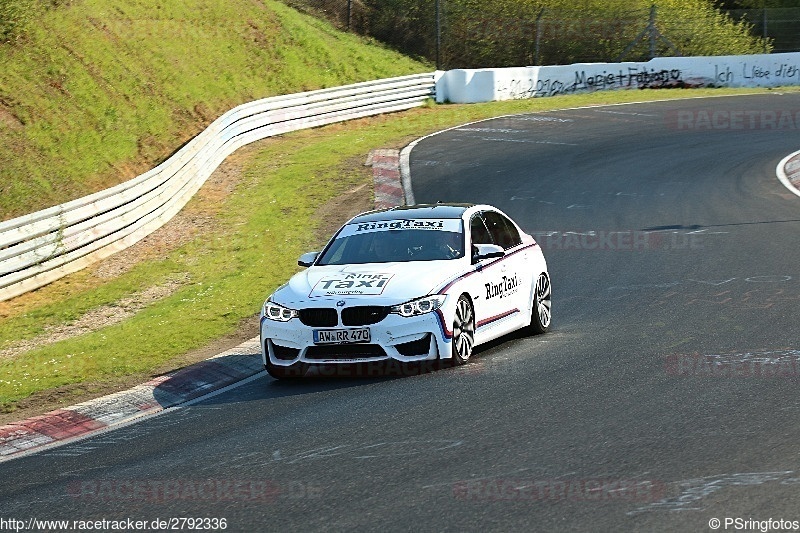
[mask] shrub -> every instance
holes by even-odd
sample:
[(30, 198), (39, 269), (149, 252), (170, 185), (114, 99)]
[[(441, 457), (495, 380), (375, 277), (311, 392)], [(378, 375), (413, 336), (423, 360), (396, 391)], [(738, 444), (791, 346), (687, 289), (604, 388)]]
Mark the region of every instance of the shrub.
[(0, 0), (0, 42), (5, 43), (16, 41), (24, 34), (25, 30), (34, 19), (41, 6), (37, 0)]

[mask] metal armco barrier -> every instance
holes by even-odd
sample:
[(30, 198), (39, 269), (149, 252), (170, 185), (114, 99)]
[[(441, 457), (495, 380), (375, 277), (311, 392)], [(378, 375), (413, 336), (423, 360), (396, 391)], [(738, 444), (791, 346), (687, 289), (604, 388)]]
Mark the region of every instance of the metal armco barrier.
[(166, 223), (185, 205), (225, 158), (242, 146), (264, 138), (298, 130), (374, 115), (404, 110), (424, 105), (427, 99), (435, 97), (435, 83), (438, 73), (425, 73), (264, 99), (237, 107), (223, 115), (166, 161), (146, 173), (119, 185), (70, 202), (0, 223), (0, 302), (45, 285), (134, 244)]

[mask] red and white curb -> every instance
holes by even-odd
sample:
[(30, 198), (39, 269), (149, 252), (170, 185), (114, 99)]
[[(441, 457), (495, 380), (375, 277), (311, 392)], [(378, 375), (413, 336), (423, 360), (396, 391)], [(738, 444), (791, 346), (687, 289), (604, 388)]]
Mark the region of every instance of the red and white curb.
[(778, 177), (787, 189), (795, 195), (800, 196), (800, 150), (785, 157), (778, 165), (776, 171)]
[(156, 378), (128, 390), (116, 393), (0, 427), (0, 461), (24, 452), (72, 439), (115, 426), (120, 426), (146, 415), (150, 415), (185, 403), (218, 390), (263, 371), (258, 337), (247, 341), (232, 349), (196, 364)]
[(377, 149), (370, 152), (365, 165), (372, 166), (376, 209), (389, 208), (405, 204), (400, 168), (400, 151), (395, 149)]

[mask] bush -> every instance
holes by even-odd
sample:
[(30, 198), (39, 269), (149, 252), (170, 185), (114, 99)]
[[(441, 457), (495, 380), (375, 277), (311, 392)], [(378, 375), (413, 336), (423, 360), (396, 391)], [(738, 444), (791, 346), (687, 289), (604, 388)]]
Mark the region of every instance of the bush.
[[(648, 33), (642, 34), (649, 26), (651, 0), (485, 0), (439, 0), (441, 28), (439, 55), (441, 69), (473, 68), (616, 61), (624, 55), (625, 60), (647, 60), (652, 54)], [(655, 56), (721, 55), (763, 53), (771, 49), (770, 42), (751, 35), (751, 26), (734, 20), (715, 8), (713, 0), (656, 0), (656, 27), (663, 37), (656, 40)], [(357, 7), (358, 24), (347, 24), (351, 30), (365, 33), (407, 54), (426, 57), (431, 60), (437, 57), (437, 44), (435, 2), (431, 0), (351, 0), (351, 11)], [(283, 0), (295, 5), (304, 5), (325, 16), (347, 13), (348, 0)]]
[[(607, 62), (620, 60), (649, 60), (652, 52), (649, 38), (650, 0), (589, 0), (576, 9), (574, 1), (556, 0), (506, 0), (502, 2), (490, 2), (486, 0), (447, 0), (448, 10), (444, 54), (448, 68), (468, 68), (518, 66), (537, 64), (569, 64), (579, 62)], [(750, 26), (721, 13), (708, 0), (659, 0), (655, 12), (655, 27), (658, 31), (654, 51), (656, 56), (729, 55), (759, 53), (769, 50), (769, 43), (752, 35)]]
[(40, 6), (37, 0), (0, 0), (0, 42), (6, 43), (15, 41), (24, 34), (25, 30), (28, 26), (35, 18)]

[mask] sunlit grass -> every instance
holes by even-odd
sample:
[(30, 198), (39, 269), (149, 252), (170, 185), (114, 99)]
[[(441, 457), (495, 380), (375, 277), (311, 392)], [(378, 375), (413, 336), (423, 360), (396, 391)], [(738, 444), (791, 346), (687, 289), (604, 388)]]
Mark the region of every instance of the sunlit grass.
[(240, 104), (265, 97), (433, 70), (433, 66), (420, 63), (352, 34), (336, 31), (329, 23), (299, 13), (278, 2), (237, 0), (222, 2), (178, 2), (107, 0), (81, 0), (45, 10), (21, 42), (0, 46), (0, 221), (31, 212), (122, 182), (152, 168), (223, 113)]

